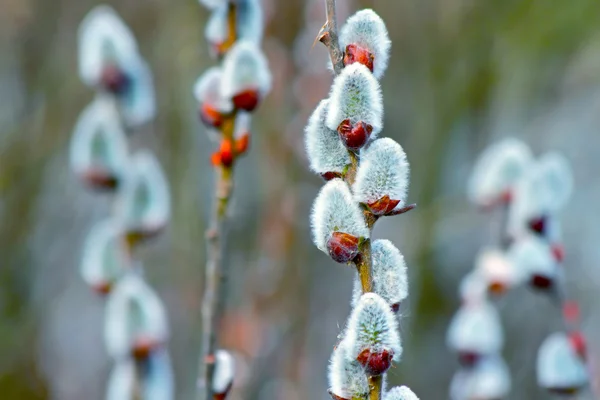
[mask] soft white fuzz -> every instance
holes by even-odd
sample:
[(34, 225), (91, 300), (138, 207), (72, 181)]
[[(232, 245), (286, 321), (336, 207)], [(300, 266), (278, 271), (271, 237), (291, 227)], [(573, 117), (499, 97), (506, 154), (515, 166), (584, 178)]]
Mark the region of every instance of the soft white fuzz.
[(340, 397), (349, 399), (358, 398), (365, 398), (369, 393), (369, 385), (366, 374), (363, 367), (355, 360), (348, 360), (347, 354), (348, 350), (348, 345), (347, 341), (341, 341), (334, 350), (331, 356), (328, 370), (329, 390), (334, 394)]
[(537, 358), (537, 377), (538, 385), (546, 389), (577, 389), (587, 384), (588, 380), (588, 374), (585, 363), (575, 351), (566, 334), (562, 332), (556, 332), (546, 338), (540, 347)]
[(495, 283), (501, 284), (507, 289), (517, 284), (521, 281), (522, 276), (506, 253), (496, 248), (484, 248), (478, 253), (475, 263), (475, 268), (474, 273), (478, 275), (484, 282), (487, 288), (490, 284)]
[(519, 182), (515, 189), (514, 198), (510, 209), (508, 230), (514, 236), (519, 236), (528, 231), (528, 224), (530, 220), (542, 217), (552, 217), (566, 205), (572, 192), (573, 184), (572, 173), (567, 160), (561, 155), (557, 153), (547, 153), (539, 159)]
[(230, 99), (237, 94), (249, 90), (257, 90), (262, 98), (270, 90), (272, 77), (268, 65), (266, 58), (256, 43), (248, 40), (241, 40), (236, 42), (224, 58), (221, 86), (221, 92), (224, 97)]
[(97, 223), (89, 232), (84, 245), (81, 266), (81, 273), (84, 280), (87, 284), (93, 287), (106, 284), (111, 285), (125, 272), (127, 268), (131, 268), (127, 251), (122, 236), (122, 228), (113, 218)]
[(212, 10), (218, 7), (228, 4), (229, 0), (199, 0), (200, 5), (201, 4), (207, 8)]
[(513, 138), (507, 138), (488, 147), (479, 157), (476, 162), (468, 183), (468, 195), (470, 200), (477, 205), (484, 206), (495, 204), (505, 192), (510, 191), (516, 183), (525, 173), (531, 167), (533, 158), (530, 149), (522, 142)]
[(449, 347), (458, 352), (467, 352), (482, 355), (497, 354), (501, 349), (504, 342), (504, 336), (499, 315), (495, 307), (486, 302), (464, 304), (455, 314), (450, 324), (447, 334), (447, 342)]
[(327, 242), (334, 232), (343, 232), (358, 237), (369, 238), (369, 230), (366, 225), (361, 210), (356, 202), (354, 201), (348, 185), (340, 179), (332, 179), (322, 188), (314, 202), (311, 217), (313, 240), (316, 246), (321, 250), (328, 254), (327, 246)]
[(384, 395), (383, 400), (419, 400), (415, 393), (409, 388), (405, 386), (395, 387), (388, 392)]
[(554, 278), (558, 276), (560, 272), (560, 266), (554, 258), (550, 245), (543, 239), (532, 234), (518, 240), (512, 245), (508, 251), (508, 256), (514, 265), (516, 270), (526, 279), (534, 275), (545, 276), (543, 277)]
[(348, 346), (348, 351), (346, 355), (347, 361), (356, 360), (360, 353), (368, 348), (371, 353), (378, 353), (384, 351), (393, 351), (393, 361), (399, 361), (402, 353), (402, 349), (400, 337), (398, 333), (398, 323), (388, 303), (380, 296), (374, 293), (365, 293), (361, 297), (357, 305), (353, 310), (347, 324), (346, 338)]
[(382, 138), (374, 141), (364, 150), (361, 153), (361, 161), (357, 173), (355, 185), (353, 187), (355, 199), (359, 202), (363, 203), (374, 202), (387, 195), (393, 200), (401, 200), (400, 207), (402, 207), (407, 195), (409, 180), (409, 164), (405, 152), (399, 144), (390, 138)]
[(264, 27), (263, 14), (262, 8), (259, 0), (238, 0), (237, 9), (237, 30), (238, 40), (245, 40), (250, 41), (258, 45), (262, 40)]
[(329, 99), (321, 101), (311, 116), (305, 129), (305, 138), (306, 152), (308, 156), (311, 170), (319, 174), (330, 172), (342, 173), (347, 165), (351, 163), (348, 151), (340, 139), (337, 131), (328, 128), (325, 123), (328, 112)]
[(139, 57), (124, 67), (125, 70), (130, 80), (128, 90), (121, 96), (119, 96), (119, 104), (125, 124), (130, 127), (136, 127), (149, 122), (156, 116), (156, 103), (154, 86), (152, 73), (148, 65), (142, 58)]
[(161, 228), (167, 223), (170, 217), (170, 197), (168, 183), (160, 165), (153, 153), (141, 149), (131, 157), (128, 173), (123, 186), (119, 193), (117, 214), (128, 230)]
[(168, 352), (164, 349), (160, 349), (151, 354), (146, 361), (144, 373), (142, 376), (142, 387), (143, 399), (148, 400), (172, 400), (174, 397), (174, 382), (172, 363)]
[(218, 1), (222, 4), (215, 4), (211, 14), (206, 24), (204, 33), (207, 41), (211, 46), (214, 51), (221, 46), (228, 38), (229, 31), (228, 26), (228, 1)]
[(227, 113), (231, 111), (233, 106), (230, 100), (223, 97), (221, 93), (222, 72), (220, 68), (215, 66), (208, 69), (198, 78), (194, 86), (194, 95), (197, 101), (201, 104), (207, 103), (218, 110), (223, 113)]
[(374, 127), (370, 138), (375, 138), (378, 133), (382, 130), (383, 124), (383, 110), (381, 90), (380, 86), (377, 80), (366, 66), (358, 63), (355, 63), (344, 68), (340, 74), (336, 77), (333, 83), (330, 94), (330, 104), (326, 122), (328, 127), (335, 131), (343, 120), (349, 119), (352, 124), (362, 121)]
[(346, 46), (350, 44), (356, 44), (370, 51), (374, 57), (373, 66), (373, 74), (376, 78), (380, 79), (383, 75), (387, 67), (390, 53), (391, 42), (389, 38), (387, 29), (382, 19), (370, 8), (359, 11), (349, 18), (341, 29), (339, 34), (340, 47), (345, 51)]
[(92, 169), (99, 169), (120, 177), (125, 171), (128, 158), (127, 140), (123, 129), (115, 103), (109, 96), (100, 95), (95, 98), (92, 103), (83, 110), (75, 126), (70, 145), (70, 164), (73, 171), (78, 175), (82, 175)]
[(114, 10), (109, 5), (99, 5), (91, 10), (84, 18), (78, 29), (79, 74), (83, 82), (91, 86), (97, 85), (100, 79), (102, 70), (108, 61), (121, 66), (128, 64), (132, 59), (137, 57), (138, 50), (134, 35)]
[[(391, 241), (383, 239), (377, 239), (372, 244), (372, 274), (373, 292), (380, 296), (391, 306), (401, 303), (408, 295), (408, 284), (407, 269), (404, 257)], [(359, 277), (355, 276), (352, 304), (354, 309), (362, 295), (362, 288)]]
[(223, 394), (227, 392), (231, 386), (234, 378), (235, 370), (235, 361), (232, 355), (227, 351), (219, 349), (215, 353), (215, 367), (212, 384), (212, 389), (215, 394)]
[(108, 298), (106, 306), (104, 337), (108, 352), (114, 359), (128, 358), (136, 338), (141, 337), (152, 340), (159, 344), (166, 341), (168, 334), (168, 329), (165, 309), (160, 299), (151, 288), (147, 285), (139, 274), (135, 272), (130, 272), (120, 279)]
[(135, 392), (136, 382), (136, 369), (135, 362), (131, 358), (122, 360), (115, 365), (112, 370), (108, 380), (105, 400), (120, 400), (133, 398)]
[(498, 356), (491, 356), (481, 360), (472, 368), (460, 370), (453, 377), (450, 388), (450, 396), (451, 400), (470, 400), (479, 399), (483, 400), (502, 399), (507, 397), (510, 391), (511, 385), (511, 378), (508, 368), (503, 360)]

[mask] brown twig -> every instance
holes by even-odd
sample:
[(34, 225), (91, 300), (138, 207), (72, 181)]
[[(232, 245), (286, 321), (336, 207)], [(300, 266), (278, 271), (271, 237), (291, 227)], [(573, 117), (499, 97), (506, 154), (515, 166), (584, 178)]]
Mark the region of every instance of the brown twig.
[(339, 46), (337, 31), (336, 6), (336, 0), (325, 0), (326, 10), (326, 15), (327, 19), (316, 38), (328, 48), (334, 72), (336, 75), (340, 73), (344, 67), (343, 58), (344, 58), (343, 53)]
[(379, 400), (381, 397), (382, 388), (383, 384), (382, 385), (383, 379), (383, 375), (377, 375), (379, 376), (375, 376), (369, 377), (369, 383), (370, 389), (369, 400)]
[[(210, 224), (205, 236), (207, 252), (207, 261), (205, 269), (205, 275), (204, 292), (202, 302), (202, 330), (197, 389), (197, 400), (209, 400), (213, 397), (212, 384), (215, 367), (215, 352), (218, 342), (218, 326), (224, 311), (226, 301), (225, 282), (227, 278), (226, 267), (223, 263), (223, 253), (227, 211), (233, 188), (233, 170), (237, 154), (234, 151), (232, 165), (219, 165), (216, 170), (215, 201)], [(236, 39), (236, 21), (237, 15), (235, 2), (230, 2), (228, 12), (228, 38), (222, 45), (222, 50), (227, 51), (234, 43)], [(221, 128), (222, 140), (233, 142), (237, 113), (234, 112), (225, 119)]]

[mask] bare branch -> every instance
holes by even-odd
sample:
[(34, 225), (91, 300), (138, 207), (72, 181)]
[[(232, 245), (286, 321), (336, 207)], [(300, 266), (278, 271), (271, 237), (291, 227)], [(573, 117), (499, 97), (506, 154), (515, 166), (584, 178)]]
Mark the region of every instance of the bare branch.
[(326, 15), (327, 19), (325, 23), (318, 34), (317, 39), (327, 47), (329, 51), (334, 72), (337, 76), (344, 67), (343, 59), (344, 57), (343, 51), (340, 49), (339, 45), (337, 29), (336, 8), (336, 0), (325, 0), (326, 10)]

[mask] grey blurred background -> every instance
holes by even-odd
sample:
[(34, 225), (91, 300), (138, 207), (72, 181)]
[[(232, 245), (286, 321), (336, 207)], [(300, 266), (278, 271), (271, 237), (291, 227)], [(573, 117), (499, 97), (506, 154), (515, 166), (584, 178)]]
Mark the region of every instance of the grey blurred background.
[[(592, 363), (600, 365), (600, 319), (598, 303), (600, 245), (598, 206), (600, 198), (600, 3), (596, 0), (545, 1), (541, 0), (425, 0), (367, 1), (339, 0), (340, 18), (362, 7), (372, 7), (385, 19), (393, 41), (391, 64), (382, 82), (386, 115), (384, 134), (402, 143), (413, 169), (409, 199), (420, 206), (405, 216), (385, 219), (376, 226), (375, 236), (389, 238), (402, 250), (410, 267), (411, 295), (402, 310), (403, 362), (390, 373), (392, 382), (410, 385), (424, 400), (446, 399), (449, 381), (458, 364), (445, 346), (445, 329), (457, 305), (457, 283), (471, 268), (477, 249), (489, 241), (490, 220), (465, 201), (465, 182), (474, 159), (486, 145), (503, 136), (517, 136), (530, 144), (536, 154), (558, 149), (572, 161), (577, 189), (563, 218), (567, 276), (572, 297), (582, 302), (584, 327), (590, 341)], [(92, 0), (0, 0), (0, 399), (102, 399), (110, 364), (102, 342), (103, 302), (86, 288), (77, 272), (82, 244), (89, 227), (109, 213), (111, 198), (89, 193), (68, 170), (68, 143), (76, 118), (94, 94), (77, 77), (76, 29), (86, 12), (100, 2)], [(310, 205), (323, 181), (308, 172), (303, 146), (303, 124), (318, 101), (326, 95), (331, 79), (325, 68), (326, 50), (312, 42), (324, 20), (321, 0), (264, 0), (268, 23), (264, 45), (275, 79), (274, 90), (255, 118), (250, 155), (238, 165), (227, 258), (233, 272), (229, 282), (230, 302), (223, 329), (222, 344), (236, 352), (239, 368), (233, 399), (327, 399), (326, 362), (348, 313), (353, 271), (334, 263), (311, 244), (308, 222)], [(191, 88), (200, 73), (213, 63), (202, 35), (208, 12), (194, 0), (109, 0), (134, 32), (154, 72), (159, 108), (157, 120), (130, 138), (135, 147), (149, 147), (157, 153), (170, 179), (173, 201), (173, 220), (166, 234), (143, 248), (142, 257), (150, 280), (167, 304), (173, 335), (170, 346), (175, 365), (178, 399), (192, 399), (196, 368), (204, 250), (203, 235), (211, 202), (212, 172), (208, 159), (213, 146), (198, 121)], [(510, 399), (549, 399), (535, 387), (535, 353), (546, 334), (560, 327), (560, 316), (547, 299), (521, 289), (499, 303), (508, 338), (505, 354), (515, 383)], [(588, 392), (578, 399), (595, 398)]]

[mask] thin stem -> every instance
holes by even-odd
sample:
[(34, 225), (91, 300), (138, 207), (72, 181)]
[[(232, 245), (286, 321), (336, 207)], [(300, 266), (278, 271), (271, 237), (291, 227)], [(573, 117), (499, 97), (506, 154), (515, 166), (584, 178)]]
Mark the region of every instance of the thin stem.
[[(233, 189), (233, 164), (229, 166), (219, 166), (217, 170), (214, 210), (212, 214), (210, 226), (206, 233), (207, 261), (205, 272), (205, 285), (202, 303), (202, 328), (201, 351), (199, 362), (198, 385), (198, 400), (208, 400), (212, 398), (212, 383), (215, 366), (215, 358), (214, 354), (217, 347), (218, 326), (225, 307), (226, 299), (225, 282), (227, 278), (227, 272), (222, 262), (223, 256), (223, 243), (228, 205)], [(222, 129), (223, 140), (233, 140), (236, 113), (225, 120)]]
[(360, 252), (355, 261), (355, 265), (360, 279), (362, 288), (364, 293), (372, 291), (372, 285), (371, 262), (371, 244), (370, 240), (366, 240), (361, 246)]
[(369, 377), (369, 383), (370, 389), (369, 400), (379, 400), (381, 396), (382, 389), (383, 375), (379, 375), (377, 376), (373, 376)]
[(340, 73), (344, 67), (343, 57), (344, 58), (343, 53), (339, 46), (337, 30), (336, 5), (336, 0), (325, 0), (326, 14), (327, 19), (318, 35), (317, 39), (328, 48), (334, 71), (336, 75)]

